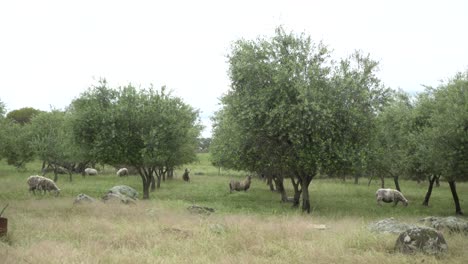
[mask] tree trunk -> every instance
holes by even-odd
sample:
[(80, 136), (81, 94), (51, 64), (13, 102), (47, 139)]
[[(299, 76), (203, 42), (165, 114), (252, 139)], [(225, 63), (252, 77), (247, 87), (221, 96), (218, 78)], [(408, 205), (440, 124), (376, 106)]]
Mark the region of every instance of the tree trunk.
[(369, 187), (370, 185), (372, 180), (373, 180), (374, 175), (372, 172), (369, 178), (368, 185)]
[(299, 189), (300, 181), (299, 179), (297, 182), (294, 180), (294, 177), (291, 177), (291, 181), (294, 188), (294, 194), (293, 203), (293, 207), (298, 207), (300, 203), (300, 199), (302, 191), (303, 190)]
[(154, 192), (156, 187), (155, 186), (155, 178), (153, 174), (151, 176), (151, 192)]
[(399, 184), (399, 177), (397, 176), (393, 176), (396, 190), (398, 190), (400, 193), (401, 191)]
[(267, 176), (267, 184), (269, 185), (270, 191), (274, 192), (275, 190), (275, 188), (273, 184), (272, 178), (271, 176)]
[(70, 169), (69, 172), (69, 181), (72, 182), (72, 173)]
[(150, 184), (150, 180), (148, 176), (149, 175), (145, 175), (145, 172), (140, 169), (142, 168), (137, 167), (137, 169), (141, 177), (143, 186), (143, 199), (149, 199), (149, 192)]
[(57, 165), (54, 165), (53, 167), (54, 171), (53, 169), (54, 175), (54, 180), (52, 181), (57, 182), (58, 180), (58, 172)]
[(283, 177), (276, 177), (274, 178), (277, 191), (280, 193), (281, 197), (281, 201), (283, 202), (287, 202), (288, 200), (288, 198), (285, 190), (283, 181)]
[(173, 174), (174, 170), (172, 168), (168, 170), (167, 174), (167, 178), (168, 180), (172, 180), (173, 178)]
[(158, 176), (157, 179), (157, 183), (156, 188), (159, 189), (161, 184), (161, 176)]
[(303, 198), (302, 209), (303, 213), (305, 211), (308, 213), (310, 213), (310, 201), (308, 188), (312, 178), (311, 176), (306, 176), (301, 180), (302, 198)]
[(357, 174), (355, 174), (354, 180), (354, 184), (357, 184), (355, 185), (359, 184), (359, 175)]
[(384, 176), (380, 176), (381, 182), (381, 188), (385, 188), (385, 185)]
[(455, 205), (456, 209), (456, 214), (459, 215), (463, 215), (460, 205), (459, 200), (459, 198), (456, 191), (456, 186), (455, 181), (449, 181), (449, 185), (451, 190)]
[(436, 177), (435, 184), (436, 182), (436, 187), (440, 187), (440, 181), (439, 183), (440, 176), (440, 175)]
[(44, 172), (45, 167), (46, 169), (46, 161), (44, 160), (42, 164), (41, 172), (45, 173)]
[[(281, 176), (281, 182), (279, 182), (280, 180), (280, 178), (276, 176), (272, 176), (271, 179), (272, 179), (273, 191), (281, 192), (281, 189), (284, 189), (283, 179)], [(278, 185), (282, 184), (281, 185), (281, 186)]]
[(436, 179), (436, 177), (437, 176), (433, 175), (432, 178), (429, 179), (429, 185), (426, 195), (422, 204), (424, 206), (428, 206), (429, 201), (432, 191), (434, 183)]

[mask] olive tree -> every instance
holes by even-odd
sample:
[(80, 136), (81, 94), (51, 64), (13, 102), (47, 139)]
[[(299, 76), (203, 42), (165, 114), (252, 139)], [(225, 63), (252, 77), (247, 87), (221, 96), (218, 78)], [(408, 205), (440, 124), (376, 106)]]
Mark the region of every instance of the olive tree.
[[(468, 71), (458, 74), (448, 82), (431, 91), (434, 98), (433, 104), (434, 110), (430, 118), (430, 128), (428, 128), (427, 133), (430, 140), (432, 151), (438, 159), (443, 177), (448, 181), (454, 201), (456, 214), (463, 214), (456, 189), (456, 181), (468, 181)], [(429, 163), (432, 160), (428, 159)]]
[[(308, 187), (319, 171), (333, 166), (340, 167), (334, 163), (344, 164), (343, 160), (334, 162), (335, 157), (345, 157), (347, 153), (360, 153), (367, 135), (350, 143), (359, 132), (361, 122), (368, 124), (368, 118), (374, 114), (375, 101), (383, 94), (383, 89), (375, 75), (377, 63), (358, 53), (348, 59), (342, 60), (337, 64), (330, 59), (331, 54), (325, 45), (313, 43), (309, 36), (286, 33), (280, 26), (272, 38), (253, 41), (241, 40), (234, 43), (229, 57), (231, 88), (222, 99), (223, 109), (216, 118), (212, 146), (216, 161), (245, 170), (259, 172), (268, 171), (277, 175), (288, 175), (293, 181), (295, 188), (295, 197), (302, 196), (302, 210), (310, 213), (310, 204)], [(361, 95), (354, 102), (352, 98), (357, 90)], [(344, 134), (347, 139), (341, 139)]]
[(401, 91), (394, 94), (393, 99), (379, 114), (376, 119), (371, 142), (369, 165), (374, 172), (382, 176), (387, 175), (393, 178), (397, 190), (401, 191), (399, 180), (400, 175), (406, 174), (409, 165), (408, 162), (410, 155), (410, 141), (409, 137), (412, 127), (412, 115), (413, 107), (410, 101), (410, 97)]
[(69, 175), (69, 180), (72, 181), (72, 165), (79, 156), (76, 151), (77, 147), (73, 144), (71, 131), (71, 127), (67, 121), (69, 113), (56, 110), (52, 110), (51, 112), (43, 112), (33, 117), (31, 121), (31, 127), (34, 132), (31, 139), (31, 145), (37, 156), (39, 158), (43, 161), (43, 173), (45, 173), (45, 167), (52, 167), (54, 174), (54, 181), (58, 181), (58, 174), (62, 168), (66, 169)]
[(31, 128), (32, 127), (28, 124), (21, 125), (14, 121), (7, 119), (3, 120), (0, 120), (2, 123), (1, 133), (3, 138), (1, 138), (2, 143), (2, 147), (0, 156), (6, 157), (7, 164), (14, 166), (19, 169), (24, 169), (26, 164), (34, 159), (34, 153), (31, 147), (30, 142), (32, 134)]
[(149, 199), (150, 186), (154, 183), (154, 176), (161, 177), (161, 174), (169, 168), (193, 161), (196, 157), (197, 139), (201, 130), (198, 118), (198, 112), (178, 98), (170, 95), (164, 87), (158, 90), (151, 87), (147, 89), (138, 89), (130, 85), (116, 89), (110, 89), (104, 79), (99, 86), (92, 87), (78, 98), (72, 102), (70, 109), (73, 121), (73, 131), (75, 142), (83, 146), (94, 159), (105, 164), (127, 164), (136, 168), (142, 180), (143, 190), (143, 199)]

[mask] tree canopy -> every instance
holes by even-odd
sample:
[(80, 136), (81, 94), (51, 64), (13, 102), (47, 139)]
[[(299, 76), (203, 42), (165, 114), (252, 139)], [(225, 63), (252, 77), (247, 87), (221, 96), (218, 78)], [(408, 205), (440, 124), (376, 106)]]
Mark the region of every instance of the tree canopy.
[(11, 111), (7, 114), (7, 118), (11, 119), (20, 124), (30, 123), (31, 119), (36, 115), (42, 112), (42, 111), (35, 109), (31, 107), (27, 107), (19, 109)]

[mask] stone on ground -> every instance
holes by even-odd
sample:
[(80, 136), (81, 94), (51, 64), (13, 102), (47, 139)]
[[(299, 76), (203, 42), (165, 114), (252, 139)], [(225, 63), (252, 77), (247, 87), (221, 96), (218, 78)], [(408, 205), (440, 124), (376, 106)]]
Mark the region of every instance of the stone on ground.
[(390, 233), (399, 234), (409, 228), (416, 227), (415, 225), (403, 223), (399, 222), (392, 217), (390, 218), (385, 219), (375, 222), (371, 223), (368, 227), (370, 231), (378, 233)]
[(420, 221), (429, 226), (438, 230), (446, 230), (450, 232), (457, 233), (463, 233), (467, 235), (468, 235), (468, 221), (464, 219), (457, 217), (449, 216), (451, 217), (437, 217), (432, 216), (421, 219)]
[(441, 255), (447, 251), (448, 247), (446, 242), (442, 234), (436, 230), (432, 228), (426, 227), (414, 227), (408, 229), (400, 234), (396, 242), (395, 246), (395, 250), (405, 254), (409, 254), (421, 252), (430, 255)]

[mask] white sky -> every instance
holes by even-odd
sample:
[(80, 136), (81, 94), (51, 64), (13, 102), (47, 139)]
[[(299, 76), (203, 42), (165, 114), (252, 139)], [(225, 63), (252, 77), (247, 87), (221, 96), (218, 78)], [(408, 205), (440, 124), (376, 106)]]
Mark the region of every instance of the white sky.
[(316, 42), (322, 41), (334, 50), (336, 58), (343, 57), (358, 49), (370, 54), (373, 59), (380, 61), (380, 76), (386, 86), (414, 93), (423, 90), (422, 84), (436, 86), (440, 81), (452, 77), (456, 72), (468, 69), (468, 1), (461, 0), (427, 1), (406, 0), (330, 1), (302, 1), (294, 0), (272, 1), (202, 1), (116, 1), (82, 0), (78, 1), (54, 0), (2, 0), (0, 4), (0, 100), (5, 103), (9, 111), (25, 107), (47, 110), (54, 108), (63, 109), (101, 77), (106, 78), (112, 87), (121, 86), (131, 83), (142, 87), (166, 85), (173, 93), (202, 112), (201, 119), (207, 127), (202, 136), (209, 136), (211, 131), (209, 117), (219, 108), (218, 99), (229, 87), (226, 58), (232, 42), (240, 38), (253, 39), (259, 36), (272, 36), (278, 24), (297, 33), (305, 32)]

